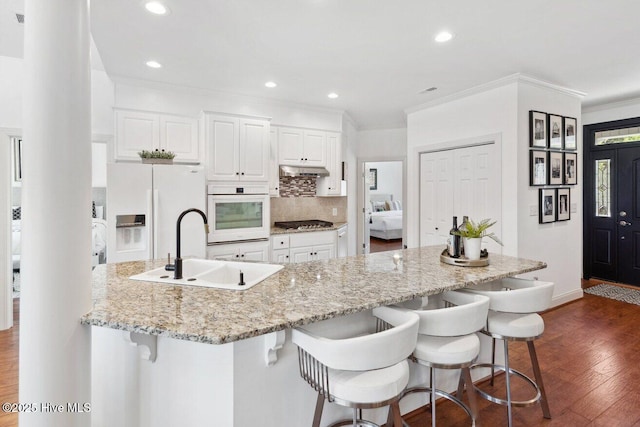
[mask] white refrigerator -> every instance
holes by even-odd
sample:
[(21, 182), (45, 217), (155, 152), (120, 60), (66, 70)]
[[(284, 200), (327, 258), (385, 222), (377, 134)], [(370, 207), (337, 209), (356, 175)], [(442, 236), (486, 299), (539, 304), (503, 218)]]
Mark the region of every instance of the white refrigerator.
[[(108, 163), (107, 168), (107, 262), (111, 263), (138, 260), (167, 259), (169, 253), (173, 263), (176, 253), (176, 224), (179, 216), (185, 209), (196, 208), (206, 213), (206, 182), (205, 169), (201, 166), (117, 163)], [(206, 235), (203, 220), (196, 212), (185, 215), (181, 223), (181, 257), (192, 256), (206, 258)]]

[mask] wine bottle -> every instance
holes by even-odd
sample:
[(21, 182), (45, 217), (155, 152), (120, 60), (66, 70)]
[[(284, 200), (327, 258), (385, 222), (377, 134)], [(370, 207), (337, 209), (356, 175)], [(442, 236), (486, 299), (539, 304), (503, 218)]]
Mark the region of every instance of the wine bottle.
[[(463, 220), (459, 227), (457, 229), (458, 231), (465, 230), (467, 225), (468, 220), (468, 216), (463, 216)], [(460, 256), (464, 256), (464, 246), (461, 240), (460, 248)], [(462, 241), (462, 238), (460, 238), (461, 239)]]
[(448, 248), (447, 246), (449, 256), (455, 258), (460, 258), (460, 236), (453, 234), (458, 231), (457, 222), (457, 217), (453, 215), (453, 226), (449, 234)]

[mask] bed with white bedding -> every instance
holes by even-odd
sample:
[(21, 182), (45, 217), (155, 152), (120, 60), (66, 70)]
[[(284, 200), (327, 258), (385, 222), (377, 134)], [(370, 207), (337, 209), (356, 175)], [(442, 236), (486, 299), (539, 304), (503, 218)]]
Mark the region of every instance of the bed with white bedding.
[[(92, 218), (92, 264), (93, 266), (97, 265), (100, 261), (105, 259), (106, 255), (106, 235), (107, 225), (105, 220), (100, 218)], [(20, 267), (21, 239), (21, 217), (19, 208), (14, 208), (14, 217), (19, 219), (12, 219), (12, 251), (13, 271), (19, 271)], [(102, 207), (96, 207), (98, 211), (102, 214)]]
[(403, 226), (402, 222), (403, 213), (401, 203), (393, 200), (393, 195), (387, 194), (370, 195), (371, 204), (369, 216), (369, 222), (370, 236), (384, 240), (401, 239), (403, 232)]

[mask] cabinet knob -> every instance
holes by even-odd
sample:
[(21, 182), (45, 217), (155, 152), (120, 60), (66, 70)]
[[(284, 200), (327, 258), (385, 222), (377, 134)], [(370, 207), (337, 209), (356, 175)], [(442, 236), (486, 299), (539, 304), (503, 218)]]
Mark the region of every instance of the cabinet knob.
[(245, 175), (244, 171), (243, 173), (242, 171), (241, 175)]
[(236, 254), (235, 257), (238, 258), (239, 256), (240, 255)]
[(239, 172), (234, 173), (237, 175), (239, 175)]
[(282, 246), (284, 243), (283, 241), (280, 242)]

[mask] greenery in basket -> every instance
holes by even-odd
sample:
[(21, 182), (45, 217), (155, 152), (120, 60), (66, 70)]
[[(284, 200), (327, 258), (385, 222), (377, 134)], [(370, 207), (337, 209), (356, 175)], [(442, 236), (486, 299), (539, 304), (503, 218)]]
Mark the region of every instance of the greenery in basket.
[(454, 234), (458, 235), (465, 238), (479, 238), (486, 237), (490, 238), (502, 246), (503, 244), (497, 236), (493, 233), (488, 233), (487, 230), (497, 222), (495, 221), (491, 222), (491, 219), (482, 219), (479, 223), (475, 223), (472, 219), (469, 218), (463, 227), (459, 228)]
[(143, 150), (137, 153), (141, 158), (162, 159), (173, 159), (175, 156), (174, 152), (156, 149), (152, 151), (144, 150)]

